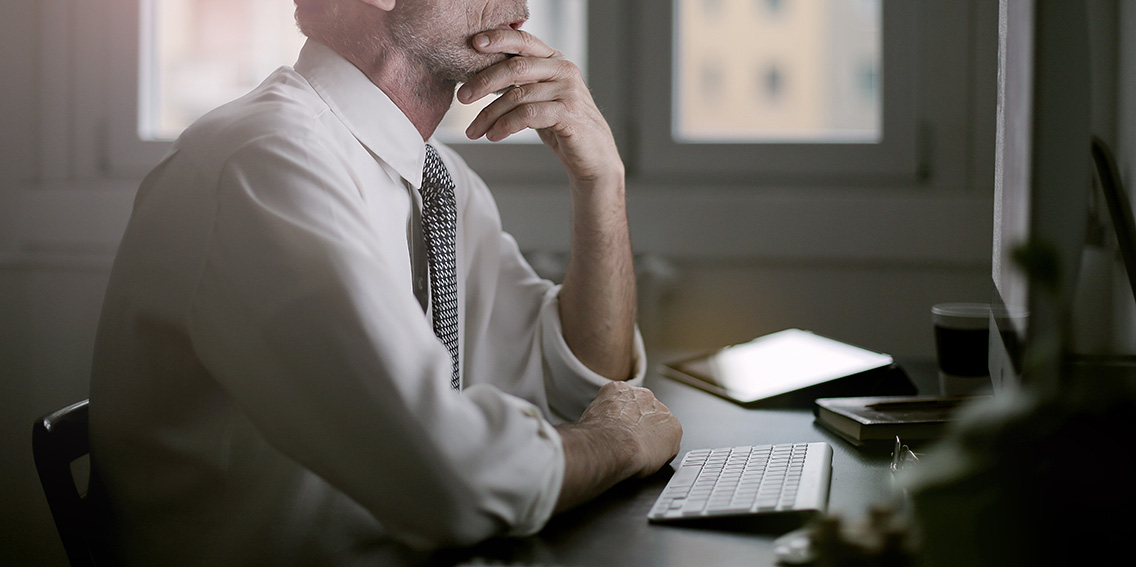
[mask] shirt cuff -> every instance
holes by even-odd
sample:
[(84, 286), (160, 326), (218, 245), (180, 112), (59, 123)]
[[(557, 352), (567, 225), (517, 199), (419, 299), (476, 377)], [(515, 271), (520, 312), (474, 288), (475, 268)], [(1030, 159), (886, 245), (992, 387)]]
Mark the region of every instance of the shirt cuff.
[[(554, 286), (547, 291), (544, 297), (541, 314), (542, 336), (542, 348), (546, 363), (545, 384), (548, 395), (548, 404), (555, 418), (568, 422), (575, 421), (597, 395), (600, 388), (611, 380), (593, 371), (580, 361), (568, 346), (564, 338), (559, 311), (559, 286)], [(635, 386), (641, 386), (646, 374), (646, 357), (644, 344), (639, 328), (635, 325), (633, 341), (633, 376), (625, 382)]]
[[(521, 512), (517, 522), (506, 535), (517, 537), (533, 535), (541, 530), (552, 517), (562, 488), (565, 464), (562, 439), (555, 427), (546, 420), (537, 407), (519, 398), (507, 395), (501, 395), (502, 400), (516, 409), (525, 416), (534, 420), (537, 424), (537, 436), (551, 447), (551, 463), (545, 462), (550, 465), (543, 470), (543, 478), (538, 481), (540, 496), (534, 499), (528, 509)], [(470, 389), (474, 390), (485, 386), (476, 386)]]

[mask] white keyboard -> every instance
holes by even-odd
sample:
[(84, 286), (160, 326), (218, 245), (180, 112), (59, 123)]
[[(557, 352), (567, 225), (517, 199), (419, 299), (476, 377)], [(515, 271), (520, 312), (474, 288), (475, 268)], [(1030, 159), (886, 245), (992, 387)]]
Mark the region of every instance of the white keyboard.
[(652, 522), (687, 521), (692, 519), (758, 515), (813, 514), (826, 511), (831, 473), (832, 449), (826, 442), (764, 445), (688, 451), (647, 517)]

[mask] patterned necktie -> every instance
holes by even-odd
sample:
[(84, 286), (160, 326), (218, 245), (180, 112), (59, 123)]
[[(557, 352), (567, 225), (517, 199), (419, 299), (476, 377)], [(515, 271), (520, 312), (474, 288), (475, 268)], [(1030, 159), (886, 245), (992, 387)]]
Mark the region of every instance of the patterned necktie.
[(430, 295), (434, 332), (449, 350), (452, 363), (451, 387), (456, 390), (460, 389), (460, 379), (458, 363), (458, 329), (456, 263), (456, 204), (453, 181), (435, 149), (427, 143), (422, 185), (420, 191), (423, 202), (423, 222), (431, 282)]

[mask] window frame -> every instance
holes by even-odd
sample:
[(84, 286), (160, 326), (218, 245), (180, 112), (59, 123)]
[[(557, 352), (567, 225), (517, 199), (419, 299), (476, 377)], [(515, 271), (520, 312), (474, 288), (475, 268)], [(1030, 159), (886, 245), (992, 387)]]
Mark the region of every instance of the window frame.
[(107, 168), (112, 175), (137, 176), (144, 174), (159, 162), (172, 145), (172, 141), (158, 140), (146, 140), (141, 137), (140, 108), (144, 98), (140, 82), (143, 76), (142, 45), (147, 38), (141, 27), (141, 22), (148, 12), (145, 7), (146, 0), (111, 0), (110, 12), (112, 16), (110, 20), (123, 26), (124, 33), (111, 34), (108, 40), (110, 69), (108, 75), (110, 79), (108, 91), (108, 125), (106, 129), (106, 144)]
[[(640, 169), (647, 178), (707, 182), (725, 182), (742, 178), (755, 185), (770, 185), (892, 183), (916, 181), (919, 172), (918, 133), (916, 114), (915, 57), (914, 49), (895, 49), (896, 45), (915, 46), (915, 5), (909, 1), (882, 0), (882, 69), (881, 134), (879, 142), (680, 142), (673, 139), (671, 121), (675, 104), (672, 83), (675, 72), (677, 1), (668, 0), (670, 10), (651, 9), (644, 5), (641, 15), (646, 27), (658, 31), (644, 35), (639, 53), (643, 62), (637, 120), (641, 129), (635, 155)], [(669, 59), (645, 56), (652, 53), (671, 53)]]

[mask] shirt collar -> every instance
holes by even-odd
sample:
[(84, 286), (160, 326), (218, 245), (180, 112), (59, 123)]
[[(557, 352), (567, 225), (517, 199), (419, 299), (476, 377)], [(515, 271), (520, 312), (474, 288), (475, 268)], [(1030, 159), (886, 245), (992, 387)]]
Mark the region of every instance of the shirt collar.
[(425, 156), (425, 145), (416, 127), (395, 103), (356, 67), (332, 49), (309, 38), (301, 50), (295, 70), (307, 80), (332, 111), (370, 152), (389, 165), (414, 188), (420, 187)]

